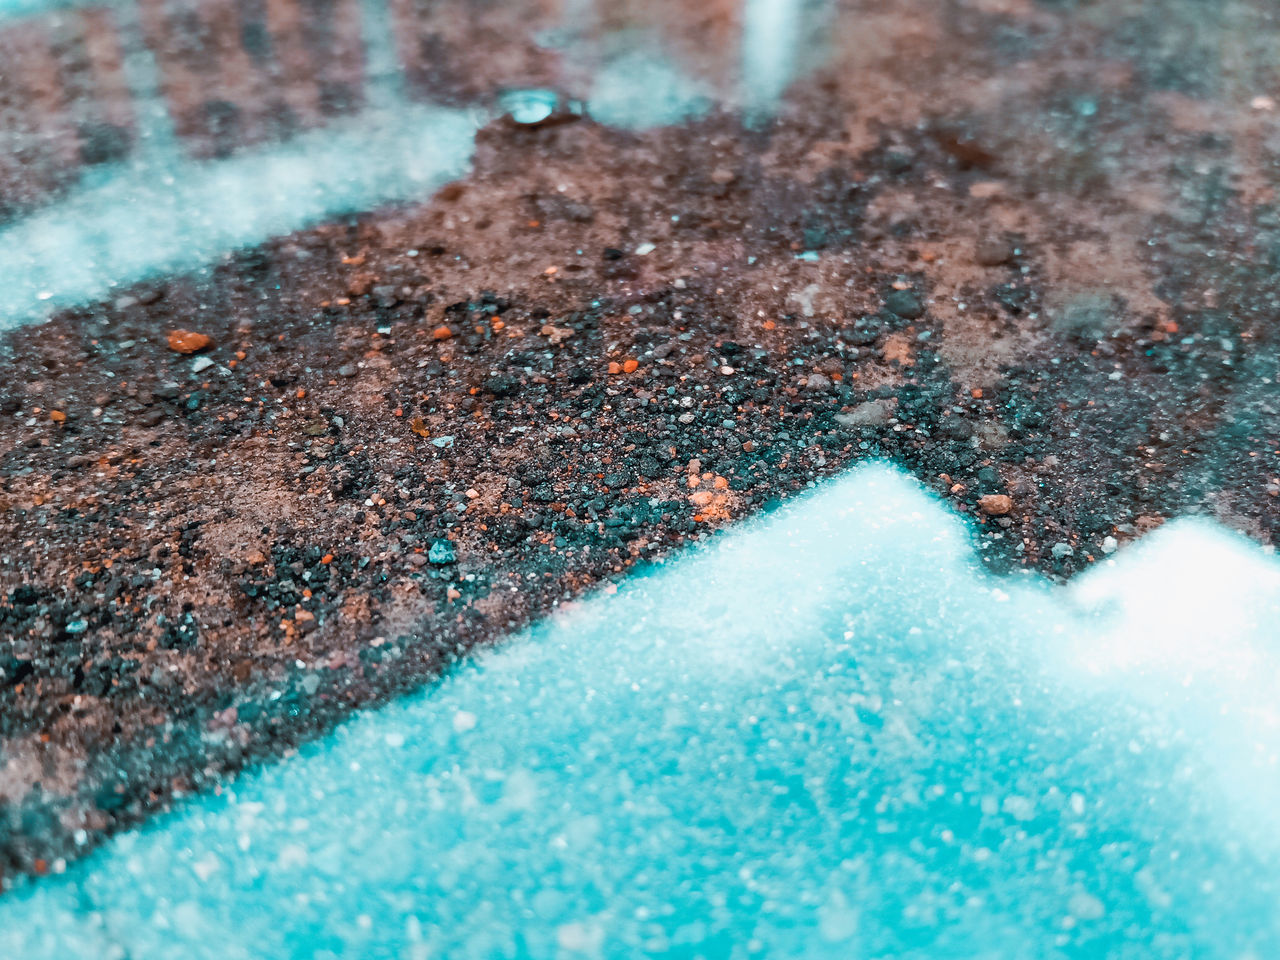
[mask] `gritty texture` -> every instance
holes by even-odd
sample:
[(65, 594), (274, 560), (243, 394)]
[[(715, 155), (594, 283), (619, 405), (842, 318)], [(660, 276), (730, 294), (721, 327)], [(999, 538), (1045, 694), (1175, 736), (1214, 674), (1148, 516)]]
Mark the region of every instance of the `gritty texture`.
[(1207, 14), (1191, 3), (1097, 5), (986, 0), (871, 10), (847, 3), (831, 14), (825, 59), (798, 82), (775, 119), (749, 118), (729, 105), (680, 126), (636, 134), (579, 120), (527, 129), (499, 120), (479, 133), (473, 172), (422, 205), (357, 216), (239, 252), (198, 275), (168, 278), (4, 336), (0, 375), (0, 873), (38, 872), (256, 758), (277, 756), (356, 709), (433, 679), (452, 658), (866, 458), (892, 459), (973, 519), (982, 557), (994, 568), (1066, 577), (1175, 514), (1205, 512), (1269, 545), (1280, 525), (1280, 426), (1275, 113), (1255, 98), (1274, 82), (1247, 44), (1276, 25), (1260, 3)]

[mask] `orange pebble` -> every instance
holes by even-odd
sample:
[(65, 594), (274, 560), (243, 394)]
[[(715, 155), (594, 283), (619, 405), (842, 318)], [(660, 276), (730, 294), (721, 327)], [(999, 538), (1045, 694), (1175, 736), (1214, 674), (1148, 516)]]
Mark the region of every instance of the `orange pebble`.
[(213, 340), (205, 334), (186, 330), (179, 329), (168, 332), (168, 346), (176, 352), (184, 354), (192, 354), (210, 348), (213, 344)]

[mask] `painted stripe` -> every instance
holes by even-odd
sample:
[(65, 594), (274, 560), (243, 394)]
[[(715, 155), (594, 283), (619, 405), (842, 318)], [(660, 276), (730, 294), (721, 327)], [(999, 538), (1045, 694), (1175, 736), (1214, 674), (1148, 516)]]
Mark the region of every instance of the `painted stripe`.
[(1256, 547), (1206, 525), (1180, 521), (1068, 589), (983, 576), (960, 521), (898, 473), (867, 467), (605, 596), (575, 606), (525, 638), (460, 669), (436, 689), (351, 721), (330, 738), (125, 837), (67, 871), (0, 901), (0, 955), (171, 957), (937, 957), (995, 958), (1280, 956), (1280, 734), (1276, 726), (1280, 569)]
[(408, 105), (396, 112), (371, 112), (302, 135), (283, 145), (243, 152), (223, 161), (182, 160), (169, 166), (124, 168), (104, 183), (78, 186), (55, 207), (40, 211), (0, 232), (6, 256), (0, 263), (0, 329), (36, 319), (59, 307), (108, 296), (114, 288), (163, 273), (194, 269), (237, 247), (255, 244), (341, 212), (364, 210), (392, 201), (420, 197), (466, 171), (477, 122), (466, 112)]

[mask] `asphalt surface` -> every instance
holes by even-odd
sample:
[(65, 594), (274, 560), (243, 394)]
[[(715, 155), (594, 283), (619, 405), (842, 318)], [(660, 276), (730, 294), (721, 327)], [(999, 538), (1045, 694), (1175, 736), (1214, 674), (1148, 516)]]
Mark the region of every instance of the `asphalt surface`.
[[(479, 126), (469, 174), (421, 198), (329, 219), (161, 274), (74, 306), (49, 299), (49, 320), (4, 333), (0, 358), (0, 859), (4, 874), (49, 872), (114, 830), (321, 732), (356, 709), (430, 682), (461, 653), (501, 639), (561, 604), (869, 458), (897, 462), (976, 521), (977, 548), (992, 569), (1068, 578), (1173, 516), (1202, 513), (1269, 546), (1280, 522), (1277, 274), (1275, 13), (1268, 4), (974, 2), (804, 5), (788, 12), (793, 30), (766, 31), (730, 5), (601, 5), (590, 18), (566, 16), (548, 6), (441, 4), (389, 13), (341, 0), (302, 24), (291, 4), (270, 5), (240, 23), (219, 3), (191, 15), (144, 3), (135, 18), (88, 8), (0, 25), (23, 70), (5, 73), (0, 207), (11, 231), (159, 154), (219, 169), (405, 102), (470, 111)], [(542, 123), (503, 117), (507, 87), (551, 87), (561, 102)], [(181, 202), (170, 208), (198, 245), (204, 221)]]

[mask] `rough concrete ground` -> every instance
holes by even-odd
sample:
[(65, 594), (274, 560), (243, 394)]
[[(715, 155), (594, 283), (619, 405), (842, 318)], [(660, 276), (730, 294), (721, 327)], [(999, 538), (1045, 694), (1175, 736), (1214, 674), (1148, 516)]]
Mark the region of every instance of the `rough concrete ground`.
[[(743, 116), (732, 104), (670, 128), (628, 133), (584, 120), (529, 129), (498, 120), (479, 135), (473, 174), (419, 206), (370, 213), (240, 251), (204, 274), (167, 279), (4, 336), (0, 404), (0, 859), (5, 873), (46, 872), (103, 836), (261, 757), (276, 757), (351, 711), (432, 679), (451, 658), (851, 464), (872, 457), (897, 461), (973, 519), (980, 550), (993, 568), (1066, 577), (1176, 513), (1205, 512), (1269, 545), (1279, 522), (1277, 266), (1275, 15), (1267, 4), (923, 2), (837, 4), (814, 29), (827, 38), (772, 119)], [(511, 25), (458, 34), (500, 64)]]

